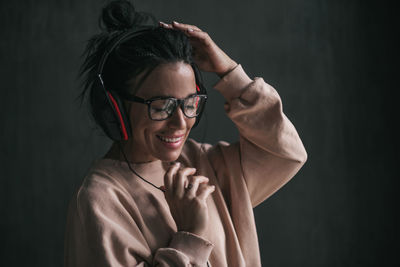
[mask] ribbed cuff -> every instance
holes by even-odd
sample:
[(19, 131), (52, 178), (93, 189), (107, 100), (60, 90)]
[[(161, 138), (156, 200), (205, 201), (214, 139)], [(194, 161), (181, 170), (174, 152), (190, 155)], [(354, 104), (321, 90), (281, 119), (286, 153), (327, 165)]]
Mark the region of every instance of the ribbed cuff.
[(253, 82), (245, 72), (239, 63), (235, 68), (219, 80), (213, 87), (220, 92), (225, 98), (225, 99), (229, 101), (234, 98), (239, 98), (244, 90), (246, 89), (249, 84)]
[(175, 233), (173, 237), (169, 246), (170, 247), (182, 252), (189, 257), (190, 261), (193, 265), (205, 265), (214, 246), (214, 245), (205, 239), (201, 237), (191, 233), (182, 231), (178, 231), (180, 232)]

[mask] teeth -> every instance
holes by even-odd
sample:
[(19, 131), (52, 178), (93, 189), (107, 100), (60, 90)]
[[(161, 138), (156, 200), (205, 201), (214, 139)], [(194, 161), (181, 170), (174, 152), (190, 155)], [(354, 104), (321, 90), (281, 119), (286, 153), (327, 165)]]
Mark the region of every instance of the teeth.
[(175, 138), (165, 138), (167, 137), (158, 136), (161, 140), (166, 142), (173, 143), (180, 141), (183, 137)]

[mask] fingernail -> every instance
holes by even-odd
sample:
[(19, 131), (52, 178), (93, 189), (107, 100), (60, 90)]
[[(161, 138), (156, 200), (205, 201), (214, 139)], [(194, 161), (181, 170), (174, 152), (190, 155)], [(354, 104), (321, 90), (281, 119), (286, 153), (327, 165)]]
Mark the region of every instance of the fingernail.
[(187, 31), (189, 32), (193, 32), (194, 30), (190, 28), (188, 28)]
[(178, 25), (179, 23), (177, 21), (173, 21), (174, 24)]
[(170, 28), (173, 26), (166, 23), (159, 21), (161, 22), (159, 22), (161, 26), (166, 28)]

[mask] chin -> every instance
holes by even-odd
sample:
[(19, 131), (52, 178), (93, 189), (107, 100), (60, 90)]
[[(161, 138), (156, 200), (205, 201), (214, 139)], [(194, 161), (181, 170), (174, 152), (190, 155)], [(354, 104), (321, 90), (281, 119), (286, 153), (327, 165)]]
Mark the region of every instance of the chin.
[(171, 152), (167, 152), (160, 154), (162, 153), (158, 153), (157, 158), (162, 161), (167, 162), (171, 162), (176, 161), (179, 157), (181, 153), (182, 149), (179, 149), (179, 150)]
[(179, 157), (182, 151), (182, 149), (186, 140), (187, 136), (185, 136), (185, 137), (176, 142), (173, 142), (173, 140), (163, 140), (159, 138), (155, 139), (153, 145), (153, 150), (155, 153), (155, 157), (162, 161), (169, 162), (176, 161)]

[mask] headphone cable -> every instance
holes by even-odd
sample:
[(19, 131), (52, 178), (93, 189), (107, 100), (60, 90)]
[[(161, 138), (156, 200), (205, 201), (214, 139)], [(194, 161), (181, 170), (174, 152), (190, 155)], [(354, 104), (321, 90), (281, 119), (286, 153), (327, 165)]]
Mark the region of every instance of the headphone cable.
[(165, 192), (164, 190), (145, 179), (132, 168), (130, 163), (129, 162), (125, 153), (120, 142), (117, 142), (126, 162), (127, 163), (129, 168), (131, 171), (132, 172), (137, 176), (147, 183), (151, 185), (157, 189), (162, 190), (160, 191)]

